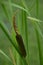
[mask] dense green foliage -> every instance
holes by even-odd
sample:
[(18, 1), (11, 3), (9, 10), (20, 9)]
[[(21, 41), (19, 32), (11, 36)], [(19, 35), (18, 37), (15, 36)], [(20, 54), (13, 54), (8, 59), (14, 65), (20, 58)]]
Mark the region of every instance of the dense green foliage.
[[(2, 0), (4, 1), (0, 0), (0, 65), (43, 65), (43, 1), (42, 0), (38, 1), (40, 0), (29, 0), (31, 1), (27, 0)], [(12, 18), (13, 14), (15, 17), (15, 21), (17, 25), (18, 31), (21, 35), (23, 39), (24, 43), (24, 44), (26, 51), (27, 54), (25, 58), (21, 55), (20, 50), (18, 46), (18, 44), (15, 36), (16, 36), (13, 25), (13, 21)]]

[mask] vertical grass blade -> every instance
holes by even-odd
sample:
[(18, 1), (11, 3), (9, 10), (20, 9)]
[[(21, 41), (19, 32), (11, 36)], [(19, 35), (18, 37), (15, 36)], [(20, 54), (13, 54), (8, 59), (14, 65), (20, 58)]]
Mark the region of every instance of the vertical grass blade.
[[(35, 29), (36, 33), (37, 41), (39, 51), (39, 55), (40, 65), (43, 65), (42, 62), (42, 58), (41, 47), (40, 39), (39, 34), (37, 29)], [(39, 0), (36, 0), (36, 16), (38, 19), (39, 13)]]
[(27, 15), (25, 11), (22, 11), (22, 33), (25, 41), (24, 45), (25, 43), (26, 47), (27, 55), (26, 53), (27, 57), (27, 58), (29, 62), (29, 50), (28, 45), (29, 47), (28, 40), (28, 31), (27, 20)]
[(9, 21), (9, 17), (8, 10), (6, 8), (5, 4), (1, 3), (1, 6), (4, 12), (4, 13), (8, 19)]

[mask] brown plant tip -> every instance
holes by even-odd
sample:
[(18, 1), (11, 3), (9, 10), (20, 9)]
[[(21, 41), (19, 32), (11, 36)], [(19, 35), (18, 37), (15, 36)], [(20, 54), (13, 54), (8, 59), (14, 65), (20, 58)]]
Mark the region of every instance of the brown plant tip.
[(17, 31), (17, 27), (15, 21), (15, 16), (13, 16), (13, 25), (15, 32)]
[(16, 38), (20, 51), (21, 55), (24, 57), (26, 57), (26, 52), (23, 41), (22, 37), (18, 32), (17, 27), (15, 21), (15, 16), (13, 16), (13, 26), (16, 33)]
[(17, 34), (16, 37), (16, 39), (18, 43), (21, 54), (23, 57), (26, 57), (26, 52), (25, 48), (22, 37), (20, 34)]

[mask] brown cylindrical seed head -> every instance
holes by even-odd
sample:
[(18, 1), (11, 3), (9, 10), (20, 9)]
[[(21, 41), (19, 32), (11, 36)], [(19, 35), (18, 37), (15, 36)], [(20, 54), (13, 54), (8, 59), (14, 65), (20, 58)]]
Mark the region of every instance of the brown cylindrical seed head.
[(23, 57), (26, 57), (26, 51), (24, 45), (23, 40), (21, 35), (17, 34), (16, 37), (16, 39), (18, 43), (21, 54)]
[(20, 51), (21, 55), (24, 57), (26, 57), (26, 52), (23, 41), (22, 37), (18, 32), (17, 27), (15, 21), (15, 16), (13, 16), (13, 26), (16, 33), (16, 38)]

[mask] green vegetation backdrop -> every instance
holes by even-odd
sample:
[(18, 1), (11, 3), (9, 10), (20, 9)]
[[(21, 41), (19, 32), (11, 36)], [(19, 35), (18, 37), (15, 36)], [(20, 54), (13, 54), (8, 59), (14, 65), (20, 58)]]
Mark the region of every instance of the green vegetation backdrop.
[[(0, 65), (43, 65), (43, 0), (0, 0)], [(24, 44), (26, 51), (27, 54), (25, 58), (24, 58), (21, 56), (17, 41), (16, 42), (15, 34), (16, 36), (13, 26), (13, 22), (12, 18), (14, 14), (15, 18), (15, 21), (17, 25), (19, 33), (20, 33), (23, 39), (24, 43)]]

